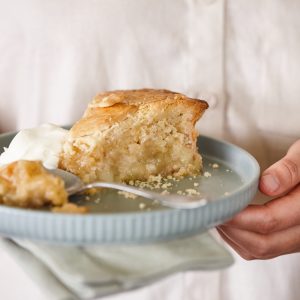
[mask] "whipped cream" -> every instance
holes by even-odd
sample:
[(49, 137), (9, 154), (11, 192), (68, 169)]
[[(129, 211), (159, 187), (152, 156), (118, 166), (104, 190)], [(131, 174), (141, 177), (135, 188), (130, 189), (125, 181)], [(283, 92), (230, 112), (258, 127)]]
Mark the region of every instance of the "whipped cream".
[(34, 128), (21, 130), (14, 138), (11, 142), (8, 148), (4, 148), (4, 152), (0, 156), (0, 166), (8, 164), (18, 160), (37, 160), (41, 161), (46, 168), (53, 169), (58, 167), (59, 157), (62, 147), (67, 135), (68, 131), (58, 126), (51, 124), (42, 124), (41, 126)]

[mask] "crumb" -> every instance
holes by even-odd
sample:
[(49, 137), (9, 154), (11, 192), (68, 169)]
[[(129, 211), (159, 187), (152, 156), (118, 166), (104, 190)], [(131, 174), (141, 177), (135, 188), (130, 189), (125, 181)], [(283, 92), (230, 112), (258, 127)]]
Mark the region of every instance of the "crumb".
[(151, 175), (148, 179), (147, 181), (142, 181), (136, 180), (134, 183), (134, 185), (140, 188), (147, 188), (152, 190), (155, 189), (166, 189), (172, 186), (173, 184), (170, 182), (166, 182), (169, 180), (167, 179), (175, 181), (177, 179), (174, 177), (170, 176), (170, 175), (165, 178), (164, 178), (160, 175), (155, 176)]
[(145, 209), (146, 205), (145, 203), (141, 203), (140, 202), (139, 207), (141, 210)]
[(94, 200), (94, 203), (99, 204), (101, 200), (102, 199), (98, 198)]
[(194, 178), (190, 177), (189, 176), (189, 180), (192, 180)]
[(126, 198), (132, 199), (136, 199), (137, 197), (137, 195), (124, 191), (118, 191), (118, 194), (122, 195)]
[(227, 196), (231, 193), (228, 192), (225, 192), (224, 195)]
[(156, 176), (152, 175), (150, 175), (149, 179), (146, 181), (151, 182), (161, 182), (162, 178), (162, 177), (160, 174)]
[(183, 192), (180, 190), (178, 190), (177, 193), (179, 195), (183, 195)]
[(230, 172), (230, 170), (228, 169), (226, 169), (226, 172)]
[(167, 189), (167, 188), (172, 186), (172, 184), (170, 183), (165, 183), (161, 186), (163, 189)]
[(141, 188), (145, 188), (146, 187), (146, 183), (144, 182), (141, 182), (137, 183), (137, 186)]
[(209, 178), (207, 177), (211, 177), (211, 173), (209, 172), (204, 172), (203, 176), (204, 174), (204, 177)]
[(83, 214), (88, 212), (88, 208), (84, 206), (79, 206), (73, 203), (67, 203), (62, 206), (58, 207), (58, 206), (52, 208), (52, 212), (59, 213), (72, 213)]
[(212, 163), (212, 168), (215, 169), (219, 168), (219, 164), (215, 163), (213, 165)]
[(199, 183), (195, 183), (193, 184), (195, 187), (199, 186)]
[(200, 193), (194, 189), (187, 189), (184, 191), (186, 191), (188, 196), (197, 195), (201, 194)]
[(86, 197), (85, 195), (85, 200), (88, 201), (92, 200), (91, 199), (91, 197), (87, 195)]
[(129, 185), (133, 186), (135, 184), (133, 180), (130, 180), (129, 183)]

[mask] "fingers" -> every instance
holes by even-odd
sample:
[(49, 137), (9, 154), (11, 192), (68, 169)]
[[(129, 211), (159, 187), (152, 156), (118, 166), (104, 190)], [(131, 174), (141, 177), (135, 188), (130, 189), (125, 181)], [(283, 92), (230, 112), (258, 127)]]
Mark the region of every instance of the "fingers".
[(221, 226), (218, 227), (218, 230), (223, 238), (225, 237), (225, 239), (233, 249), (246, 259), (268, 259), (276, 257), (280, 255), (297, 252), (300, 250), (300, 226), (293, 227), (285, 230), (266, 235), (256, 233), (244, 230), (234, 228), (230, 227)]
[(285, 157), (266, 170), (262, 175), (260, 182), (260, 188), (263, 193), (272, 196), (278, 196), (287, 193), (286, 195), (273, 200), (263, 205), (251, 205), (228, 222), (222, 225), (218, 226), (218, 230), (223, 239), (238, 253), (245, 259), (269, 259), (281, 255), (300, 251), (300, 152), (300, 140), (292, 145)]
[(272, 200), (264, 205), (250, 205), (244, 210), (238, 214), (232, 219), (224, 224), (224, 226), (229, 226), (235, 228), (251, 231), (262, 234), (268, 234), (274, 232), (283, 230), (293, 226), (297, 226), (300, 225), (300, 186), (295, 188), (295, 189), (285, 196), (277, 199)]
[(300, 140), (299, 140), (291, 146), (285, 157), (264, 171), (261, 177), (260, 182), (260, 190), (264, 193), (268, 195), (273, 196), (279, 195), (287, 191), (296, 185), (300, 182)]
[(281, 255), (300, 251), (300, 184), (285, 196), (273, 200), (263, 205), (251, 205), (237, 215), (231, 220), (217, 228), (222, 237), (240, 256), (247, 260), (256, 259), (269, 259)]

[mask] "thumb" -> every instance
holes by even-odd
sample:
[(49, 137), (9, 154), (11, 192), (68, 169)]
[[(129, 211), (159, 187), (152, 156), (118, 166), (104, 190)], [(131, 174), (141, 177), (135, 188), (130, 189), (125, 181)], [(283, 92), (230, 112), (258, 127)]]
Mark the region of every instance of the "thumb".
[(264, 171), (261, 177), (259, 186), (261, 191), (266, 194), (270, 196), (276, 196), (288, 191), (289, 190), (300, 182), (300, 140), (299, 140), (291, 146), (286, 155), (280, 160)]

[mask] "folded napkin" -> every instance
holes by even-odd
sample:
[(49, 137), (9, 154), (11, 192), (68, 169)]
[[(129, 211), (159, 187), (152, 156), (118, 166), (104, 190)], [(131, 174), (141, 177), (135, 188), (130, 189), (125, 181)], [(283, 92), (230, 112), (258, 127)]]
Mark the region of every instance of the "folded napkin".
[(81, 247), (50, 245), (38, 242), (19, 240), (2, 239), (2, 243), (10, 253), (33, 279), (51, 300), (65, 300), (92, 299), (141, 287), (154, 282), (173, 273), (191, 270), (210, 270), (223, 268), (232, 264), (233, 258), (225, 248), (215, 241), (209, 233), (205, 233), (196, 236), (175, 240), (139, 245), (108, 245)]

